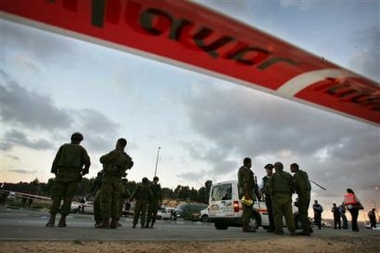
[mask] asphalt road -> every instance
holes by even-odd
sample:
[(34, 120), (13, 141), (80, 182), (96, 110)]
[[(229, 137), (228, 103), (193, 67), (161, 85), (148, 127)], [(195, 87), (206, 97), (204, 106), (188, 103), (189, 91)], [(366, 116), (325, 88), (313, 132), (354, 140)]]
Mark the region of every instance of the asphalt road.
[[(174, 221), (157, 221), (154, 229), (150, 229), (132, 228), (132, 219), (123, 217), (119, 222), (123, 225), (116, 229), (95, 229), (94, 226), (93, 216), (84, 214), (72, 214), (67, 217), (67, 223), (68, 227), (64, 228), (55, 227), (51, 228), (45, 227), (49, 215), (47, 211), (20, 209), (13, 210), (13, 209), (0, 208), (0, 241), (72, 241), (76, 240), (85, 241), (177, 241), (210, 241), (259, 239), (279, 237), (260, 228), (256, 233), (243, 233), (240, 228), (235, 228), (231, 227), (226, 230), (215, 230), (213, 224), (180, 220)], [(380, 237), (380, 230), (373, 231), (363, 228), (358, 234), (349, 230), (336, 230), (329, 228), (314, 231), (313, 237), (345, 237), (350, 236), (367, 238)], [(282, 237), (290, 236), (285, 227), (285, 235)]]

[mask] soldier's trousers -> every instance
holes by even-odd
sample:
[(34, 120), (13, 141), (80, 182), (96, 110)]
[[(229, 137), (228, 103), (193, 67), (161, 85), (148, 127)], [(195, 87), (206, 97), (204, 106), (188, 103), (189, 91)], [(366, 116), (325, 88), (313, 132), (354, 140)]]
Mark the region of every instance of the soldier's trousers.
[[(54, 184), (52, 196), (52, 204), (50, 210), (50, 214), (57, 214), (58, 212), (62, 215), (67, 215), (70, 213), (72, 200), (76, 193), (78, 186), (78, 177), (75, 175), (62, 174), (58, 174), (55, 180), (55, 184)], [(63, 199), (63, 205), (60, 204)]]
[(242, 217), (242, 221), (243, 227), (246, 226), (248, 226), (249, 223), (252, 215), (253, 205), (250, 206), (242, 205), (243, 210)]
[(134, 209), (134, 214), (133, 225), (136, 225), (138, 222), (139, 216), (140, 218), (141, 227), (142, 226), (146, 225), (145, 224), (147, 212), (148, 204), (148, 200), (136, 200), (135, 206)]
[(97, 222), (99, 222), (103, 220), (101, 206), (101, 189), (99, 189), (96, 193), (93, 204), (94, 206), (94, 220)]
[(148, 206), (147, 223), (148, 225), (152, 220), (152, 224), (154, 224), (156, 222), (157, 214), (159, 206), (159, 200), (153, 200), (149, 202)]
[(110, 217), (113, 219), (117, 219), (119, 216), (119, 208), (120, 190), (120, 186), (119, 182), (120, 180), (109, 181), (103, 179), (101, 189), (101, 197), (100, 195), (101, 203), (101, 208), (103, 221), (105, 219), (109, 219)]
[(295, 232), (295, 228), (294, 219), (292, 211), (292, 198), (290, 194), (275, 194), (272, 199), (274, 216), (274, 223), (276, 231), (282, 231), (283, 227), (283, 216), (285, 216), (286, 225), (287, 225), (289, 231), (291, 232)]
[(302, 194), (298, 194), (298, 207), (299, 217), (302, 224), (302, 229), (305, 231), (310, 231), (311, 229), (311, 223), (308, 217), (308, 212), (310, 201), (310, 192), (309, 192)]

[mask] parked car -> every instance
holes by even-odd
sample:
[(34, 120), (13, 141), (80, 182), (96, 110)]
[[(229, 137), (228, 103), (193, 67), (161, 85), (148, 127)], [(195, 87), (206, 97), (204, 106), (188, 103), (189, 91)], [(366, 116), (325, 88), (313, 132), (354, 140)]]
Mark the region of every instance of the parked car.
[(208, 207), (207, 206), (206, 204), (199, 204), (195, 203), (189, 204), (185, 203), (187, 204), (180, 204), (175, 210), (176, 213), (178, 218), (182, 218), (186, 220), (199, 221), (200, 219), (200, 211)]
[(94, 212), (93, 201), (87, 201), (84, 203), (77, 202), (73, 201), (71, 205), (71, 212), (74, 213), (92, 214), (94, 214)]
[(157, 219), (167, 220), (171, 220), (173, 219), (175, 214), (174, 213), (175, 208), (171, 207), (163, 207), (159, 209), (157, 213)]

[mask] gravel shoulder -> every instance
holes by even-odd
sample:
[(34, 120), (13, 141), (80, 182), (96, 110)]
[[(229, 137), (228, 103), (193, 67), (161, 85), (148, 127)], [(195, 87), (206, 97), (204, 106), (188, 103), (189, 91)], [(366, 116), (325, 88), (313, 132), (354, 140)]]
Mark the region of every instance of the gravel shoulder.
[(162, 243), (158, 242), (102, 242), (102, 241), (88, 242), (79, 241), (65, 242), (0, 242), (0, 253), (21, 252), (53, 252), (57, 253), (62, 252), (129, 252), (146, 253), (150, 252), (161, 253), (197, 253), (201, 252), (214, 253), (228, 252), (241, 253), (253, 252), (258, 253), (271, 252), (294, 253), (325, 253), (348, 252), (356, 252), (367, 253), (380, 252), (380, 241), (376, 238), (370, 238), (352, 237), (344, 238), (340, 237), (334, 238), (315, 238), (311, 237), (282, 237), (271, 239), (259, 240), (254, 240), (211, 242), (166, 242)]

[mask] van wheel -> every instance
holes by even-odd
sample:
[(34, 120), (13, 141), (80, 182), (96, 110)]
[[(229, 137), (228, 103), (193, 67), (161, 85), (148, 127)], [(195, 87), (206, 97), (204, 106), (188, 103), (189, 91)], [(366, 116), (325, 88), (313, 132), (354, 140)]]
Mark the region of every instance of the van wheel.
[(214, 225), (217, 230), (227, 230), (228, 229), (228, 225), (219, 223), (215, 223)]
[(208, 222), (208, 215), (205, 214), (201, 216), (200, 221), (203, 222)]

